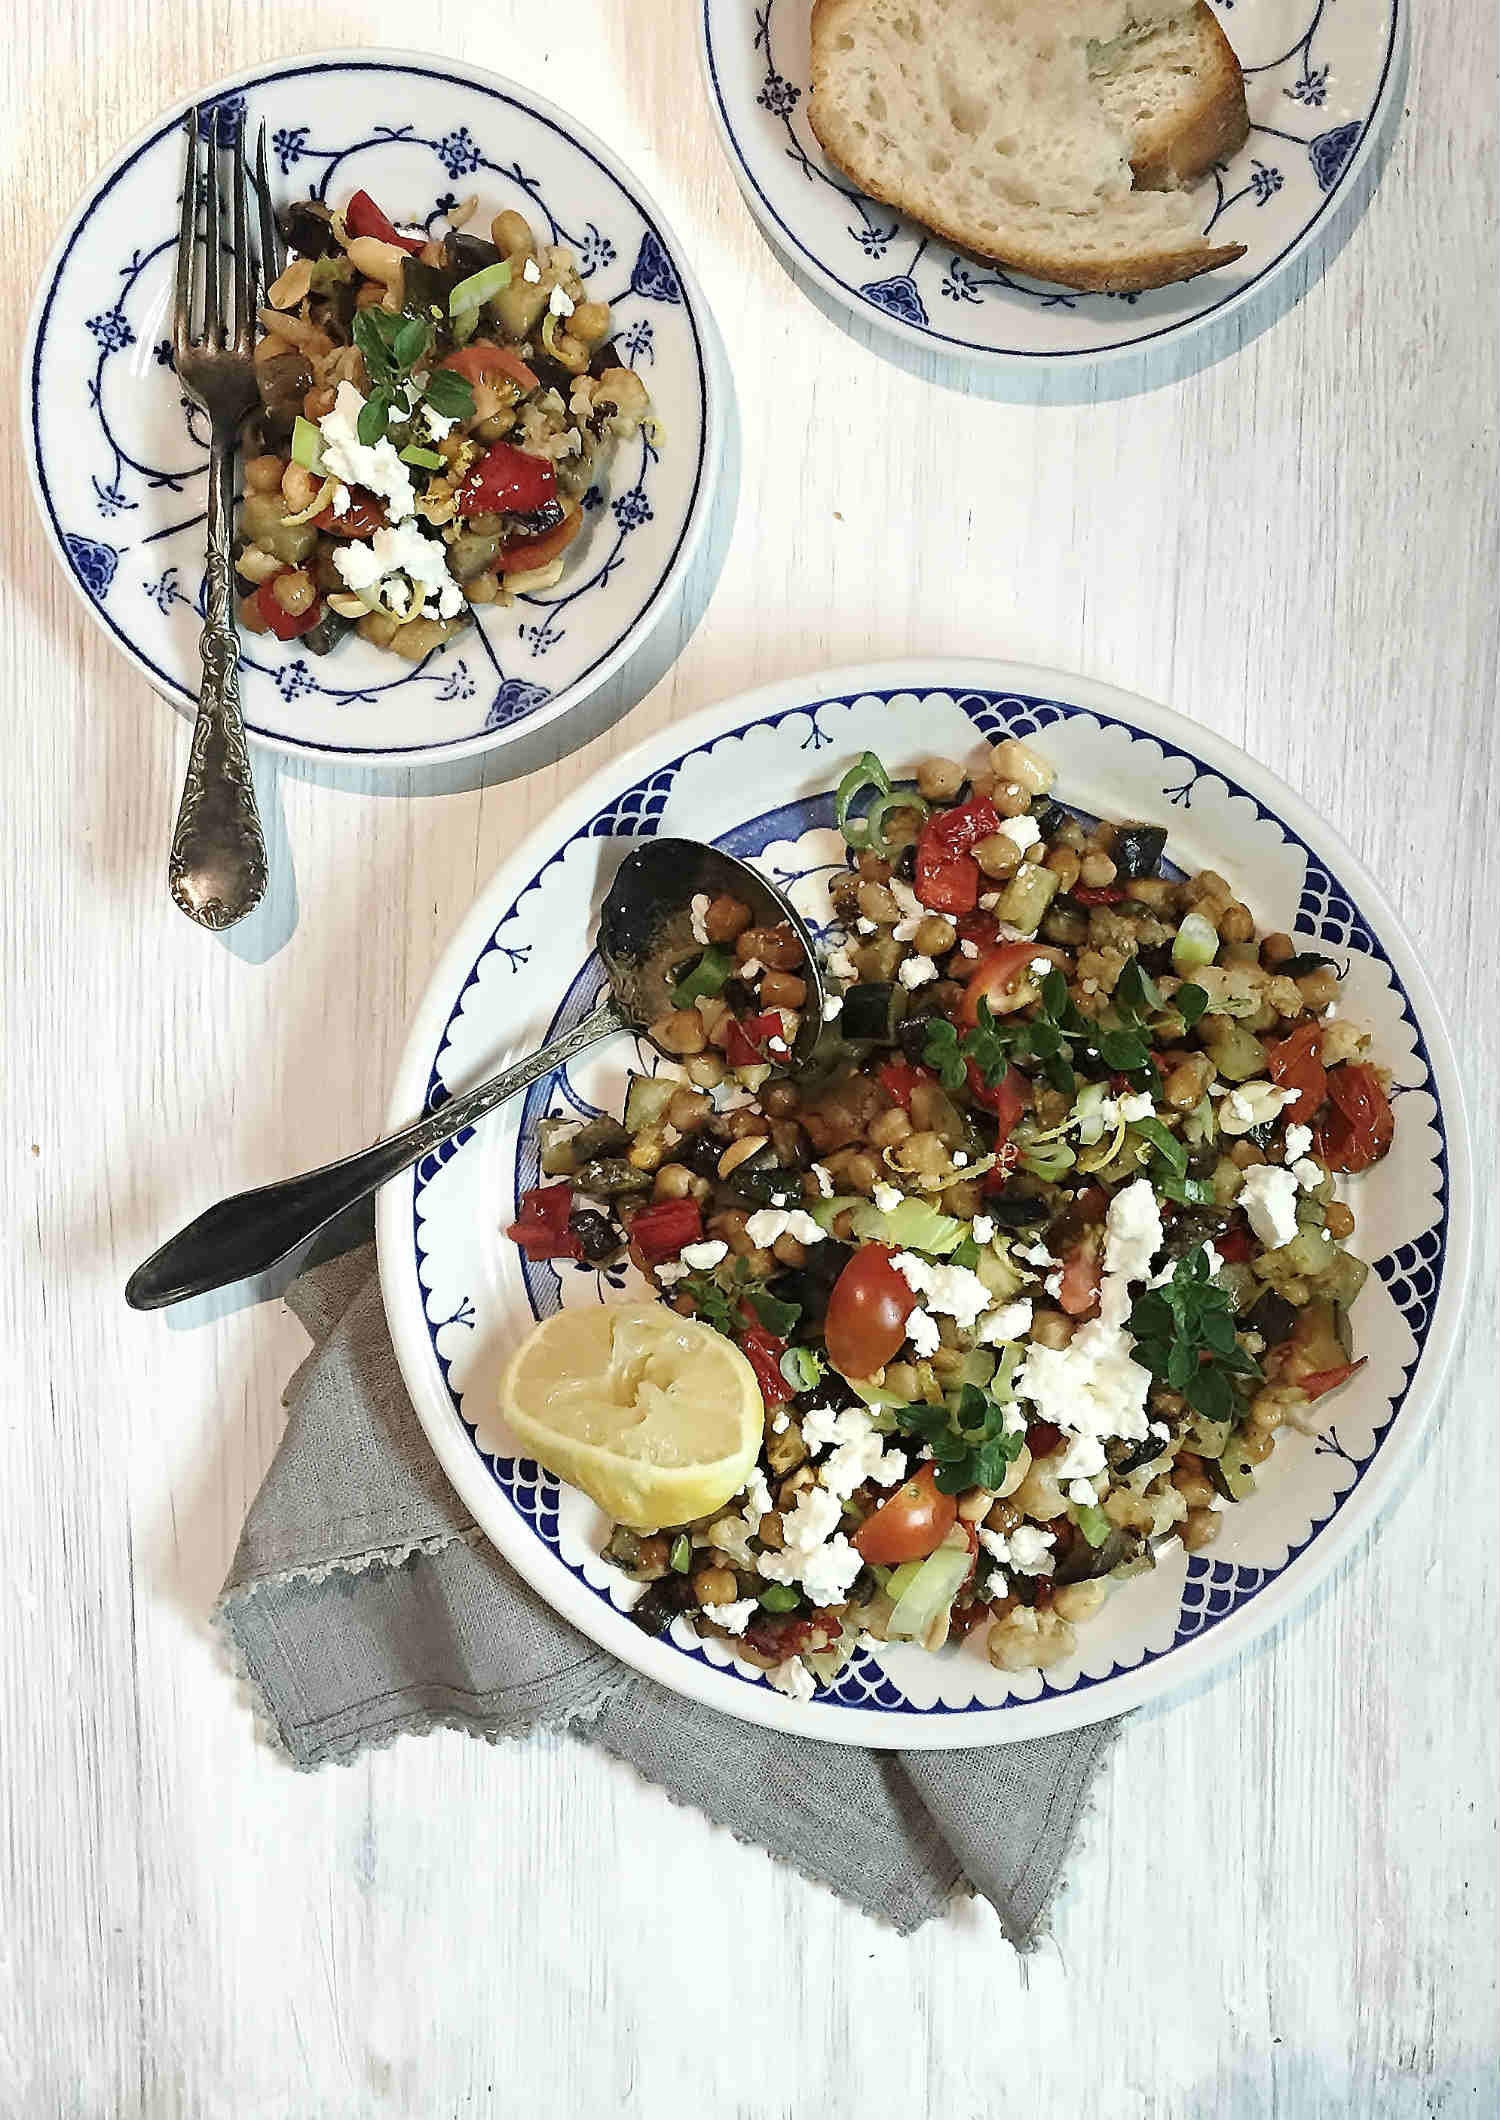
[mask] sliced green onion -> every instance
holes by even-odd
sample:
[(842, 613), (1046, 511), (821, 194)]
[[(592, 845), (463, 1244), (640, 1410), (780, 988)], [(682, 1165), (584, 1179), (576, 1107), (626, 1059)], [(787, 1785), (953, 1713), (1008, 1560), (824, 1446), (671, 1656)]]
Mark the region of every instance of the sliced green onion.
[(1206, 965), (1214, 961), (1219, 947), (1219, 937), (1213, 925), (1203, 916), (1191, 911), (1183, 918), (1172, 946), (1173, 963), (1180, 969)]
[(1098, 1548), (1104, 1544), (1111, 1531), (1110, 1521), (1101, 1508), (1096, 1505), (1072, 1505), (1070, 1512), (1080, 1531), (1091, 1547)]
[(1160, 1120), (1153, 1116), (1130, 1121), (1131, 1129), (1151, 1144), (1164, 1159), (1175, 1176), (1182, 1177), (1187, 1169), (1188, 1153), (1184, 1144), (1173, 1135)]
[(450, 318), (478, 308), (508, 285), (512, 275), (512, 265), (510, 259), (502, 259), (485, 266), (456, 285), (449, 295), (448, 311)]
[(870, 789), (882, 796), (890, 794), (892, 785), (888, 772), (877, 755), (867, 750), (839, 781), (836, 797), (835, 821), (847, 844), (861, 850), (869, 844), (868, 820), (862, 817), (855, 819), (850, 816), (852, 804), (859, 795)]
[(968, 1575), (972, 1560), (967, 1545), (961, 1548), (941, 1546), (918, 1565), (917, 1571), (898, 1599), (886, 1627), (889, 1639), (920, 1639), (948, 1609)]
[(543, 316), (540, 335), (545, 350), (555, 359), (559, 358), (556, 343), (557, 316), (549, 309)]
[(915, 792), (900, 787), (876, 797), (865, 817), (868, 848), (880, 856), (886, 858), (894, 849), (885, 832), (885, 820), (897, 811), (911, 811), (920, 825), (930, 816), (930, 805)]
[(323, 438), (316, 424), (299, 415), (295, 420), (291, 446), (291, 461), (310, 471), (321, 471), (323, 460)]
[(680, 1533), (674, 1541), (670, 1551), (670, 1566), (676, 1573), (685, 1574), (690, 1571), (692, 1552), (690, 1537), (685, 1533)]
[(325, 477), (309, 505), (300, 511), (283, 516), (282, 520), (283, 526), (295, 526), (310, 521), (332, 501), (336, 483), (332, 478)]
[(727, 951), (718, 945), (709, 945), (702, 952), (690, 970), (674, 984), (674, 998), (679, 1009), (689, 1008), (698, 998), (716, 996), (721, 992), (733, 970), (733, 962)]
[(1069, 1119), (1077, 1126), (1080, 1145), (1092, 1146), (1102, 1138), (1105, 1127), (1104, 1106), (1109, 1093), (1107, 1083), (1088, 1083), (1080, 1091)]
[(1046, 1143), (1018, 1143), (1020, 1164), (1029, 1174), (1049, 1182), (1054, 1182), (1073, 1166), (1076, 1160), (1074, 1152), (1063, 1140)]
[(401, 461), (422, 468), (433, 470), (439, 470), (443, 467), (444, 459), (435, 451), (416, 445), (410, 445), (400, 452)]
[(800, 1601), (800, 1593), (792, 1585), (771, 1584), (759, 1594), (759, 1602), (765, 1610), (775, 1613), (784, 1613), (794, 1610)]
[(472, 339), (479, 326), (482, 312), (477, 308), (466, 310), (450, 320), (450, 334), (457, 346), (462, 347)]
[(781, 1358), (779, 1365), (782, 1376), (795, 1391), (801, 1392), (814, 1388), (822, 1375), (824, 1366), (821, 1357), (811, 1348), (798, 1346), (788, 1349)]

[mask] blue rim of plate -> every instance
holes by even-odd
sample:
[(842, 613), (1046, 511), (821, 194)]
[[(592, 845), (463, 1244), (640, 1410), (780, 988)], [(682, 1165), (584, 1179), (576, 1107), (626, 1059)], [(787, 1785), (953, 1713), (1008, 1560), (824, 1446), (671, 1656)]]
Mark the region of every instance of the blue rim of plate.
[[(996, 1705), (912, 1702), (867, 1652), (858, 1649), (834, 1685), (820, 1691), (812, 1707), (918, 1719), (964, 1716), (992, 1723), (1049, 1699), (1071, 1700), (1169, 1659), (1255, 1600), (1324, 1535), (1376, 1465), (1418, 1374), (1444, 1289), (1451, 1207), (1450, 1131), (1467, 1169), (1463, 1110), (1448, 1111), (1427, 1040), (1404, 979), (1350, 890), (1297, 830), (1221, 764), (1210, 763), (1174, 735), (1167, 756), (1193, 768), (1185, 783), (1163, 792), (1187, 809), (1197, 780), (1212, 779), (1253, 804), (1257, 819), (1271, 822), (1304, 854), (1306, 865), (1297, 922), (1299, 932), (1352, 946), (1385, 966), (1426, 1078), (1420, 1086), (1432, 1100), (1436, 1151), (1435, 1220), (1416, 1240), (1371, 1263), (1411, 1331), (1416, 1352), (1363, 1460), (1334, 1445), (1353, 1477), (1277, 1567), (1261, 1569), (1189, 1554), (1177, 1622), (1170, 1645), (1060, 1686), (1040, 1671), (1041, 1694)], [(749, 717), (700, 741), (618, 793), (575, 827), (516, 893), (476, 953), (447, 1015), (427, 1073), (424, 1111), (437, 1112), (450, 1098), (438, 1072), (454, 1026), (487, 958), (508, 947), (498, 938), (542, 879), (581, 840), (618, 837), (627, 843), (653, 834), (683, 763), (759, 726), (773, 727), (798, 715), (816, 724), (821, 709), (943, 690), (972, 721), (976, 738), (991, 742), (1078, 717), (1121, 730), (1133, 740), (1166, 741), (1116, 714), (1037, 693), (942, 686), (939, 679), (816, 693), (793, 705)], [(430, 1354), (472, 1453), (509, 1505), (568, 1574), (608, 1612), (617, 1608), (561, 1550), (557, 1479), (528, 1459), (485, 1452), (464, 1412), (437, 1335), (454, 1320), (433, 1320), (423, 1299), (422, 1314)], [(819, 821), (819, 797), (809, 796), (762, 814), (722, 833), (715, 843), (744, 858)], [(515, 1193), (539, 1181), (535, 1128), (558, 1077), (546, 1076), (526, 1093), (515, 1147)], [(408, 1224), (418, 1287), (424, 1247), (421, 1209), (424, 1190), (475, 1133), (469, 1127), (417, 1164)], [(593, 956), (575, 974), (545, 1033), (549, 1039), (569, 1029), (593, 1006), (605, 981)], [(522, 1274), (533, 1316), (543, 1318), (559, 1308), (557, 1268), (523, 1261)], [(764, 1690), (764, 1681), (668, 1636), (670, 1650), (743, 1687)]]
[(479, 68), (462, 73), (425, 54), (393, 51), (384, 54), (323, 52), (226, 76), (195, 98), (182, 99), (138, 136), (75, 205), (44, 268), (30, 315), (22, 372), (22, 414), (28, 467), (58, 559), (85, 608), (173, 705), (191, 713), (197, 695), (141, 651), (94, 596), (57, 514), (42, 458), (40, 430), (41, 370), (48, 323), (63, 271), (96, 212), (124, 176), (167, 135), (179, 130), (187, 108), (212, 109), (236, 92), (325, 72), (407, 72), (491, 97), (543, 124), (592, 162), (604, 179), (617, 186), (655, 237), (677, 278), (694, 346), (703, 418), (700, 451), (682, 527), (655, 585), (627, 627), (562, 692), (490, 729), (438, 742), (374, 748), (302, 740), (262, 728), (246, 716), (246, 731), (256, 742), (285, 755), (347, 761), (376, 766), (483, 753), (560, 717), (582, 703), (651, 631), (695, 552), (706, 528), (708, 491), (720, 448), (720, 394), (697, 311), (703, 300), (679, 243), (658, 209), (595, 149), (609, 151), (548, 101)]
[(752, 205), (757, 218), (775, 228), (778, 243), (797, 258), (835, 298), (849, 305), (854, 312), (917, 345), (1000, 362), (1084, 363), (1125, 357), (1167, 338), (1191, 333), (1238, 310), (1270, 278), (1306, 247), (1335, 205), (1351, 194), (1352, 182), (1368, 161), (1388, 105), (1388, 93), (1406, 34), (1406, 0), (1392, 0), (1390, 28), (1378, 84), (1356, 143), (1318, 207), (1293, 238), (1250, 279), (1204, 309), (1133, 338), (1070, 350), (994, 346), (908, 323), (842, 277), (823, 261), (779, 214), (758, 181), (732, 122), (715, 58), (710, 18), (714, 0), (702, 0), (699, 22), (700, 56), (711, 93), (711, 106), (738, 185)]

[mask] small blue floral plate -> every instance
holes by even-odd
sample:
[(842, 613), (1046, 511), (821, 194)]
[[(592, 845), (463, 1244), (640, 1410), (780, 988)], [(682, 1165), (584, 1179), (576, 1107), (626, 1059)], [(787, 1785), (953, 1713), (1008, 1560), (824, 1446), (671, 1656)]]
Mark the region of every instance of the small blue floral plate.
[(1353, 1315), (1364, 1368), (1342, 1391), (1318, 1436), (1283, 1432), (1252, 1497), (1226, 1514), (1219, 1541), (1201, 1553), (1168, 1547), (1153, 1572), (1118, 1585), (1103, 1612), (1079, 1627), (1076, 1653), (1043, 1672), (993, 1669), (977, 1635), (932, 1656), (907, 1643), (858, 1649), (833, 1686), (806, 1703), (789, 1699), (725, 1642), (700, 1640), (680, 1616), (662, 1638), (648, 1638), (627, 1616), (636, 1588), (599, 1557), (607, 1525), (589, 1499), (521, 1456), (499, 1413), (499, 1378), (508, 1354), (539, 1318), (644, 1292), (634, 1268), (527, 1262), (503, 1234), (522, 1191), (538, 1182), (537, 1125), (542, 1116), (619, 1113), (627, 1075), (660, 1065), (646, 1043), (622, 1035), (594, 1048), (382, 1190), (377, 1222), (382, 1291), (404, 1380), (436, 1454), (481, 1529), (560, 1614), (613, 1653), (677, 1692), (749, 1720), (836, 1742), (935, 1748), (1008, 1742), (1104, 1719), (1209, 1672), (1294, 1609), (1374, 1521), (1413, 1457), (1455, 1340), (1470, 1257), (1472, 1184), (1462, 1099), (1447, 1033), (1414, 949), (1372, 878), (1292, 791), (1232, 746), (1171, 712), (1090, 680), (1017, 665), (929, 658), (785, 681), (689, 719), (608, 765), (523, 844), (492, 880), (442, 959), (410, 1030), (388, 1113), (393, 1126), (431, 1109), (580, 1020), (604, 986), (593, 938), (599, 903), (629, 847), (659, 832), (706, 838), (763, 867), (820, 934), (837, 928), (827, 884), (845, 865), (830, 791), (867, 747), (895, 764), (936, 752), (967, 759), (1008, 733), (1034, 740), (1060, 769), (1059, 796), (1080, 811), (1165, 825), (1168, 857), (1184, 869), (1217, 868), (1264, 922), (1335, 958), (1345, 973), (1340, 1010), (1366, 1027), (1394, 1079), (1396, 1137), (1389, 1157), (1348, 1185), (1357, 1251), (1373, 1268)]
[(1242, 304), (1300, 253), (1365, 164), (1401, 79), (1407, 0), (1211, 0), (1245, 72), (1252, 132), (1244, 149), (1200, 186), (1205, 232), (1247, 246), (1238, 265), (1147, 294), (1116, 296), (1081, 294), (975, 262), (889, 207), (865, 197), (824, 154), (807, 120), (811, 0), (701, 0), (701, 48), (711, 103), (733, 170), (752, 212), (775, 244), (851, 312), (925, 348), (992, 364), (1096, 362), (1194, 331)]
[[(703, 535), (719, 468), (722, 403), (704, 301), (675, 234), (643, 188), (588, 130), (526, 89), (450, 60), (393, 52), (343, 52), (268, 64), (215, 86), (198, 100), (204, 132), (242, 114), (250, 137), (266, 121), (278, 200), (308, 195), (336, 203), (364, 187), (401, 222), (434, 224), (462, 199), (478, 194), (477, 229), (505, 206), (524, 213), (540, 238), (572, 247), (592, 298), (611, 302), (620, 349), (647, 381), (663, 431), (622, 445), (585, 503), (586, 525), (555, 588), (494, 609), (416, 667), (351, 636), (325, 659), (263, 637), (243, 637), (242, 700), (250, 734), (284, 752), (369, 762), (411, 763), (489, 750), (564, 714), (600, 685), (664, 615)], [(181, 161), (180, 104), (118, 156), (73, 214), (42, 276), (23, 365), (23, 425), (38, 505), (69, 577), (93, 616), (174, 705), (196, 708), (204, 586), (205, 427), (171, 369), (169, 334)]]

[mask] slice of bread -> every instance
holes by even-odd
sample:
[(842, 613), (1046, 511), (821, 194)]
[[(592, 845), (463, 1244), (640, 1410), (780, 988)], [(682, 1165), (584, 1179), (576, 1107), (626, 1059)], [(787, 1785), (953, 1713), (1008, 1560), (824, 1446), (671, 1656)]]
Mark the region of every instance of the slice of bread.
[(891, 203), (974, 256), (1084, 291), (1133, 292), (1193, 277), (1243, 256), (1243, 245), (1212, 246), (1199, 233), (1200, 211), (1180, 189), (1241, 144), (1249, 128), (1239, 67), (1209, 8), (1187, 0), (815, 0), (812, 19), (811, 126), (827, 153), (866, 193)]

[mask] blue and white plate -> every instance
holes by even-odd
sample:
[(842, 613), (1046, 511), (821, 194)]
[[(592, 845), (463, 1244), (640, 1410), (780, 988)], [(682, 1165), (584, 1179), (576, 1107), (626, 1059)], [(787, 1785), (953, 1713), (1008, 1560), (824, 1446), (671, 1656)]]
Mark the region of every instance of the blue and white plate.
[[(243, 638), (242, 704), (251, 734), (288, 753), (404, 763), (488, 750), (563, 714), (601, 684), (664, 615), (702, 536), (719, 467), (722, 392), (713, 369), (706, 305), (675, 234), (642, 186), (589, 130), (526, 89), (450, 60), (389, 52), (344, 52), (268, 64), (215, 86), (198, 100), (205, 130), (243, 112), (249, 136), (266, 120), (277, 196), (341, 199), (364, 187), (400, 221), (431, 223), (475, 193), (481, 230), (505, 206), (525, 213), (539, 237), (573, 247), (591, 295), (611, 302), (621, 349), (646, 380), (663, 426), (659, 449), (644, 435), (622, 446), (585, 504), (587, 523), (555, 588), (494, 609), (416, 668), (351, 636), (325, 659), (260, 636)], [(23, 367), (23, 423), (38, 505), (70, 579), (93, 615), (157, 688), (183, 709), (197, 706), (204, 572), (205, 429), (170, 366), (170, 313), (182, 152), (180, 105), (155, 122), (99, 179), (72, 217), (41, 279)]]
[(906, 762), (935, 751), (964, 758), (1008, 733), (1034, 738), (1060, 768), (1059, 795), (1081, 811), (1166, 824), (1170, 860), (1224, 872), (1260, 918), (1347, 965), (1342, 1011), (1367, 1025), (1397, 1084), (1394, 1151), (1348, 1190), (1359, 1221), (1354, 1248), (1375, 1266), (1354, 1314), (1366, 1366), (1340, 1396), (1320, 1438), (1285, 1433), (1254, 1498), (1226, 1515), (1220, 1541), (1199, 1555), (1171, 1549), (1153, 1573), (1120, 1585), (1100, 1615), (1079, 1629), (1076, 1658), (1040, 1674), (995, 1671), (974, 1639), (931, 1656), (907, 1644), (858, 1652), (833, 1689), (806, 1705), (788, 1700), (724, 1643), (700, 1641), (679, 1618), (666, 1638), (650, 1640), (625, 1617), (634, 1587), (599, 1559), (605, 1520), (593, 1504), (519, 1454), (496, 1409), (504, 1358), (539, 1317), (639, 1291), (634, 1269), (527, 1263), (503, 1235), (520, 1191), (537, 1182), (536, 1122), (547, 1113), (619, 1112), (626, 1071), (655, 1067), (650, 1049), (623, 1035), (592, 1051), (383, 1190), (378, 1209), (379, 1264), (387, 1313), (408, 1390), (442, 1466), (493, 1543), (561, 1614), (618, 1656), (676, 1691), (747, 1719), (823, 1739), (890, 1747), (949, 1747), (1010, 1741), (1105, 1718), (1205, 1673), (1289, 1613), (1370, 1524), (1398, 1481), (1431, 1410), (1455, 1336), (1471, 1248), (1471, 1181), (1461, 1096), (1448, 1037), (1415, 952), (1374, 881), (1294, 794), (1238, 750), (1173, 713), (1091, 681), (1024, 666), (937, 660), (874, 666), (784, 682), (692, 718), (607, 766), (525, 843), (494, 878), (445, 955), (413, 1022), (389, 1109), (392, 1126), (442, 1102), (579, 1020), (604, 983), (591, 941), (599, 902), (630, 845), (657, 832), (707, 838), (763, 866), (817, 929), (833, 925), (827, 882), (844, 867), (830, 791), (863, 749)]
[(752, 212), (775, 244), (851, 312), (927, 349), (993, 364), (1095, 362), (1195, 330), (1243, 303), (1299, 254), (1355, 180), (1398, 93), (1408, 10), (1405, 0), (1212, 0), (1245, 72), (1252, 132), (1244, 149), (1200, 186), (1204, 232), (1247, 246), (1238, 265), (1140, 296), (1085, 295), (975, 262), (883, 203), (870, 200), (824, 154), (807, 120), (811, 0), (700, 0), (702, 49), (711, 104), (737, 180)]

